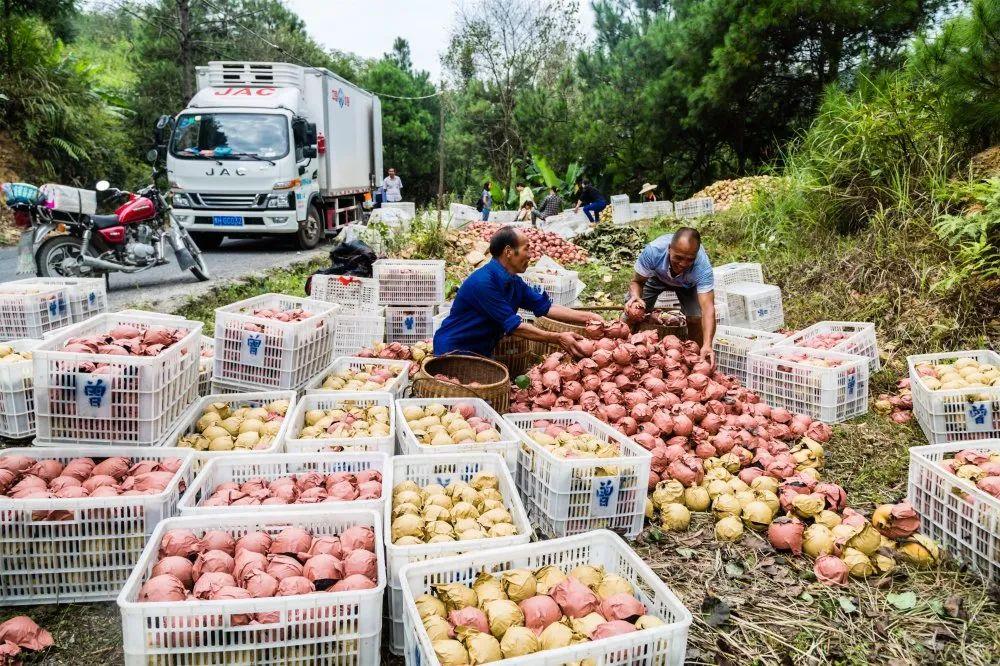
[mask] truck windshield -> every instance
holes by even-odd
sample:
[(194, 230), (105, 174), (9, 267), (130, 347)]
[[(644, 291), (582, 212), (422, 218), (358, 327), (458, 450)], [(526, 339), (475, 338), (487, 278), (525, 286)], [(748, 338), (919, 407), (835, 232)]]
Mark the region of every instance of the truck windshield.
[(177, 158), (210, 159), (280, 159), (289, 153), (288, 119), (284, 116), (272, 114), (230, 114), (183, 114), (178, 118), (171, 142), (171, 153)]

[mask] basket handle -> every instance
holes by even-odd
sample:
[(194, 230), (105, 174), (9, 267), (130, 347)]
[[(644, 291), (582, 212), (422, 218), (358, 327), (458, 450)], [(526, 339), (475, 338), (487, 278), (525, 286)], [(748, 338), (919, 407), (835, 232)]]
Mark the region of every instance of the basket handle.
[(483, 400), (489, 404), (489, 400), (488, 400), (474, 388), (464, 385), (458, 382), (454, 382), (450, 380), (445, 380), (432, 377), (415, 377), (410, 383), (410, 384), (405, 391), (408, 392), (408, 397), (412, 397), (413, 389), (418, 382), (427, 382), (432, 380), (443, 383), (454, 385), (460, 387), (465, 390), (471, 391), (476, 397)]

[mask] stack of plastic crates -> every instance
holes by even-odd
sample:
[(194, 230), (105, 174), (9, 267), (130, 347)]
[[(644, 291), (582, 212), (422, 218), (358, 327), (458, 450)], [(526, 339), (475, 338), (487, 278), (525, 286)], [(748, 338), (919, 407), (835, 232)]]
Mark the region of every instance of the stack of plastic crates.
[(714, 214), (714, 199), (710, 197), (703, 197), (673, 203), (674, 216), (681, 219), (694, 218)]
[(716, 293), (725, 293), (730, 286), (739, 283), (750, 283), (763, 284), (764, 280), (761, 263), (752, 262), (733, 262), (713, 268), (714, 285)]
[[(43, 341), (34, 351), (34, 383), (38, 444), (157, 445), (176, 428), (183, 415), (196, 398), (202, 322), (149, 317), (140, 314), (124, 315), (119, 313), (98, 315), (64, 330)], [(120, 324), (141, 330), (164, 326), (184, 332), (180, 339), (154, 356), (115, 355), (64, 350), (70, 339), (106, 334)]]
[(747, 378), (747, 355), (754, 350), (769, 347), (783, 340), (785, 336), (781, 334), (726, 325), (719, 325), (716, 330), (712, 346), (715, 353), (717, 368), (724, 374), (737, 378), (741, 383), (746, 384)]
[(69, 302), (69, 289), (66, 285), (46, 284), (29, 284), (14, 282), (0, 283), (0, 341), (23, 339), (42, 339), (46, 334), (73, 323)]
[(434, 260), (407, 260), (386, 259), (376, 261), (373, 266), (373, 277), (378, 280), (380, 304), (385, 306), (386, 342), (397, 342), (410, 344), (431, 338), (433, 334), (435, 307), (444, 300), (444, 261)]
[(71, 315), (72, 322), (77, 323), (97, 314), (107, 313), (108, 301), (105, 278), (48, 278), (36, 277), (16, 281), (8, 284), (17, 284), (36, 285), (44, 287), (65, 287)]
[[(332, 360), (334, 320), (341, 306), (322, 301), (277, 294), (265, 294), (216, 309), (213, 382), (241, 387), (245, 390), (266, 389), (300, 389)], [(253, 314), (262, 310), (279, 313), (302, 309), (310, 314), (307, 318), (297, 321), (285, 321)]]
[(784, 326), (783, 305), (781, 291), (778, 286), (755, 283), (738, 282), (728, 286), (726, 292), (726, 300), (730, 325), (773, 332)]

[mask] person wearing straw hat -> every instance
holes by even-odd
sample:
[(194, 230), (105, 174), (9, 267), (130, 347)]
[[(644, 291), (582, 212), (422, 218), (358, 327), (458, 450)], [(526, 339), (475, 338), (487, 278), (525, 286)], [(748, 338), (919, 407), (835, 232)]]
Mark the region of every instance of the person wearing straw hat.
[(646, 182), (643, 185), (639, 192), (639, 197), (642, 202), (653, 202), (657, 201), (655, 191), (658, 186), (659, 185)]
[(575, 333), (545, 331), (523, 320), (518, 311), (529, 310), (537, 317), (544, 316), (561, 322), (583, 326), (590, 321), (604, 321), (597, 313), (580, 311), (554, 304), (544, 291), (528, 285), (520, 276), (527, 268), (530, 260), (527, 237), (523, 231), (506, 225), (494, 234), (490, 242), (491, 260), (466, 278), (456, 294), (451, 310), (434, 336), (434, 354), (439, 355), (451, 352), (470, 352), (484, 356), (492, 356), (497, 343), (506, 335), (513, 335), (530, 340), (558, 345), (578, 359), (585, 355), (579, 345), (583, 337)]

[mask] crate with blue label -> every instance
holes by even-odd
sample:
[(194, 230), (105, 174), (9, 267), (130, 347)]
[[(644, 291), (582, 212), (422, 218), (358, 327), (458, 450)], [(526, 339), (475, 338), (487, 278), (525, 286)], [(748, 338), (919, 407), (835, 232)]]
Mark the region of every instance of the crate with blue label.
[(385, 341), (389, 343), (396, 342), (409, 345), (425, 340), (433, 339), (434, 332), (435, 306), (387, 306), (385, 310)]
[(77, 323), (85, 320), (94, 315), (108, 312), (108, 300), (104, 278), (34, 277), (16, 281), (9, 284), (24, 284), (45, 287), (65, 287), (67, 299), (72, 322)]
[(826, 350), (789, 346), (752, 349), (747, 356), (747, 387), (760, 395), (762, 401), (770, 406), (784, 408), (794, 413), (801, 413), (826, 423), (839, 423), (868, 412), (869, 374), (869, 359), (864, 356)]
[(68, 327), (44, 340), (33, 353), (37, 444), (157, 445), (175, 429), (196, 397), (200, 354), (202, 323), (178, 318), (149, 317), (141, 313), (127, 314), (98, 314), (84, 322)]
[(1000, 354), (990, 350), (971, 350), (946, 353), (908, 356), (908, 362), (914, 414), (930, 444), (939, 444), (986, 439), (1000, 438)]
[(738, 282), (726, 286), (725, 299), (728, 311), (729, 325), (773, 332), (784, 326), (784, 316), (781, 290), (779, 286), (747, 282)]
[(238, 384), (247, 388), (299, 390), (330, 363), (333, 347), (335, 317), (341, 309), (339, 305), (317, 300), (277, 294), (265, 294), (216, 309), (213, 380)]
[(549, 537), (561, 537), (596, 529), (612, 529), (633, 539), (642, 529), (651, 462), (650, 452), (614, 428), (584, 411), (505, 414), (503, 419), (515, 428), (520, 439), (518, 455), (517, 483), (533, 523)]
[(18, 339), (41, 339), (45, 334), (70, 325), (73, 321), (69, 303), (69, 288), (63, 285), (53, 284), (36, 284), (30, 281), (14, 281), (0, 284), (0, 342)]
[(498, 454), (482, 452), (416, 454), (391, 457), (392, 500), (385, 503), (383, 518), (389, 592), (388, 598), (391, 623), (390, 648), (394, 654), (401, 654), (404, 646), (403, 612), (399, 572), (410, 563), (509, 546), (527, 545), (532, 535), (532, 528), (512, 476), (504, 461)]

